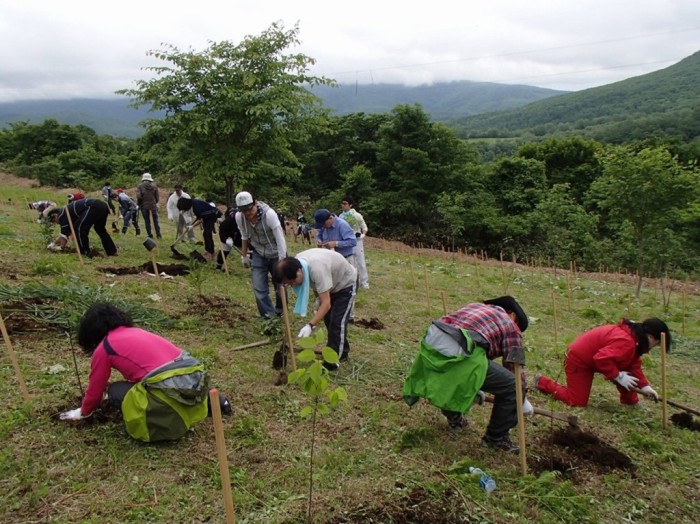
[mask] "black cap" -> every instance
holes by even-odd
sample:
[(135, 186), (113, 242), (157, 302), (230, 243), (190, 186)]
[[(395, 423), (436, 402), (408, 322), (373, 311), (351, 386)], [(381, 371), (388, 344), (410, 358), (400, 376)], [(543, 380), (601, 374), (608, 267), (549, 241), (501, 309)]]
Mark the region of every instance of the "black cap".
[(524, 332), (527, 328), (529, 323), (528, 318), (521, 306), (518, 303), (512, 296), (502, 296), (494, 299), (484, 300), (484, 304), (499, 306), (509, 313), (514, 313), (516, 316), (516, 322), (521, 332)]

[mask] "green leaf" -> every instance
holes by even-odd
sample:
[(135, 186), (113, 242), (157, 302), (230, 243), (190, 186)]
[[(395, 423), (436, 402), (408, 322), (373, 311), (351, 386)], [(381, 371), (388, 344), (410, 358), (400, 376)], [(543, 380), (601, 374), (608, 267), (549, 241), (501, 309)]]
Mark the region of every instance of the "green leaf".
[(305, 374), (306, 370), (304, 369), (299, 369), (295, 371), (294, 371), (288, 375), (288, 384), (292, 384), (296, 383), (299, 379), (301, 377)]
[(332, 349), (327, 346), (322, 349), (322, 353), (323, 359), (327, 362), (331, 364), (339, 364), (339, 357), (337, 353)]
[(305, 338), (298, 339), (298, 343), (301, 348), (306, 349), (313, 349), (316, 345), (317, 344), (313, 339), (312, 337), (303, 337)]
[(322, 415), (325, 415), (329, 413), (329, 409), (327, 405), (325, 404), (318, 404), (317, 407), (317, 412)]
[(310, 362), (316, 359), (315, 354), (313, 350), (309, 349), (305, 349), (304, 351), (300, 352), (297, 356), (297, 360), (300, 362)]
[(300, 413), (300, 415), (303, 419), (304, 418), (311, 414), (313, 410), (312, 406), (308, 405), (304, 407)]
[(337, 387), (334, 392), (338, 397), (339, 400), (343, 401), (347, 401), (348, 398), (346, 390), (342, 387)]

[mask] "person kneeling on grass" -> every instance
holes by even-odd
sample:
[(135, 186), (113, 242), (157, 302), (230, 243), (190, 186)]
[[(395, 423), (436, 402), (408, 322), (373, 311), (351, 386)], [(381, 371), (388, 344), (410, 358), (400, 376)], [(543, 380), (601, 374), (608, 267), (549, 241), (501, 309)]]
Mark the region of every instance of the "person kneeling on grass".
[[(62, 413), (60, 420), (79, 420), (90, 416), (105, 401), (106, 407), (121, 410), (129, 436), (145, 442), (179, 439), (194, 425), (208, 416), (208, 375), (199, 361), (164, 338), (134, 326), (130, 314), (107, 303), (98, 303), (90, 307), (81, 319), (78, 332), (78, 343), (92, 358), (89, 382), (81, 407)], [(126, 380), (108, 384), (112, 368), (118, 370)], [(222, 413), (231, 414), (230, 402), (220, 395)]]
[[(412, 407), (421, 397), (442, 410), (452, 431), (458, 431), (468, 423), (463, 415), (469, 411), (475, 399), (479, 398), (481, 403), (485, 397), (482, 390), (494, 394), (494, 402), (489, 423), (482, 441), (485, 445), (513, 453), (519, 453), (519, 447), (511, 442), (509, 435), (511, 429), (517, 425), (516, 385), (513, 370), (515, 363), (524, 364), (522, 333), (528, 328), (528, 318), (521, 307), (512, 296), (504, 296), (495, 299), (469, 304), (452, 313), (432, 322), (422, 338), (419, 355), (414, 361), (403, 388), (404, 401)], [(523, 405), (523, 413), (530, 415), (534, 410), (526, 399)], [(526, 393), (526, 380), (523, 372), (520, 377)], [(499, 365), (492, 360), (502, 356), (503, 365)]]
[(659, 396), (643, 373), (641, 357), (659, 344), (662, 332), (666, 335), (667, 349), (670, 353), (671, 337), (668, 326), (658, 318), (649, 318), (640, 323), (625, 319), (616, 325), (605, 325), (594, 328), (580, 335), (569, 345), (565, 360), (566, 385), (561, 385), (549, 378), (538, 374), (535, 378), (535, 388), (570, 406), (583, 407), (587, 406), (595, 373), (601, 373), (607, 379), (616, 383), (621, 404), (639, 408), (639, 397), (634, 388), (638, 388), (644, 394), (657, 400)]

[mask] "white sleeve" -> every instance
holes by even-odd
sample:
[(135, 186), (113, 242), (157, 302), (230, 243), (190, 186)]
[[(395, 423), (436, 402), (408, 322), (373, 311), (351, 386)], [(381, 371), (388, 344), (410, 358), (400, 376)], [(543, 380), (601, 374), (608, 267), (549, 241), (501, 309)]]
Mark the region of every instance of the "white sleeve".
[(236, 212), (235, 219), (239, 230), (241, 234), (241, 240), (248, 240), (249, 236), (247, 231), (247, 227), (244, 226), (245, 218), (241, 212)]
[(286, 240), (278, 216), (274, 210), (270, 209), (265, 216), (265, 220), (272, 231), (277, 245), (278, 259), (281, 259), (287, 256), (287, 251)]

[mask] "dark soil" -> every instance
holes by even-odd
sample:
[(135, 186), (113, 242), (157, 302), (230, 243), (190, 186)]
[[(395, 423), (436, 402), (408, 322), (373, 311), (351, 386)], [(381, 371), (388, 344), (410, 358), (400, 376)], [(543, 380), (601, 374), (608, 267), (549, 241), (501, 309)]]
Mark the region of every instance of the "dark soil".
[(60, 420), (60, 414), (80, 406), (82, 401), (82, 397), (76, 397), (73, 401), (67, 404), (48, 410), (44, 413), (39, 413), (47, 415), (54, 421), (64, 424), (69, 424), (78, 427), (83, 427), (101, 424), (117, 422), (122, 421), (122, 416), (120, 411), (104, 407), (93, 412), (89, 417), (76, 421), (66, 421)]
[(247, 306), (244, 305), (225, 297), (198, 295), (194, 295), (186, 298), (191, 310), (203, 312), (206, 307), (206, 318), (210, 320), (216, 320), (226, 323), (230, 323), (236, 321), (246, 321), (250, 320), (250, 316), (247, 311)]
[(700, 422), (695, 421), (692, 416), (688, 413), (676, 413), (671, 416), (671, 420), (673, 424), (679, 427), (689, 429), (693, 431), (700, 431)]
[[(99, 268), (102, 272), (120, 275), (139, 274), (143, 272), (153, 272), (153, 264), (149, 261), (140, 266), (128, 268), (114, 267), (105, 267)], [(189, 266), (181, 264), (162, 264), (156, 263), (160, 274), (164, 272), (168, 275), (175, 276), (180, 276), (189, 274)]]
[(571, 476), (579, 469), (592, 469), (602, 473), (619, 469), (634, 472), (636, 467), (628, 456), (601, 440), (593, 434), (569, 426), (554, 432), (544, 443), (551, 445), (538, 456), (533, 454), (528, 458), (528, 463), (531, 470), (536, 473), (544, 471), (558, 471), (567, 476)]
[(380, 320), (375, 317), (368, 319), (355, 319), (354, 325), (370, 329), (381, 330), (385, 328), (384, 324)]
[(458, 495), (448, 490), (440, 496), (435, 493), (431, 493), (420, 487), (415, 487), (404, 496), (396, 500), (385, 500), (379, 505), (366, 506), (362, 504), (352, 509), (344, 508), (342, 515), (327, 521), (330, 524), (349, 524), (354, 523), (379, 524), (450, 524), (480, 522), (479, 518), (468, 515)]

